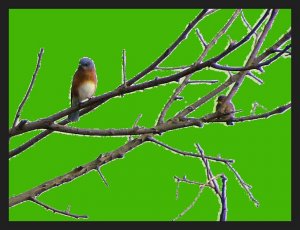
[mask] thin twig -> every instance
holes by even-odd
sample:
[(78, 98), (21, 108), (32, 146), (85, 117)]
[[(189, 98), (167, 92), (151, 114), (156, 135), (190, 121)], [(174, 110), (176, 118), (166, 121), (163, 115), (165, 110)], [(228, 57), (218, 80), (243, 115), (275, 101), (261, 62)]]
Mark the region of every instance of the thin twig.
[(181, 217), (188, 211), (192, 208), (193, 208), (196, 203), (200, 197), (201, 194), (204, 188), (208, 186), (209, 187), (211, 188), (210, 184), (212, 180), (215, 180), (219, 178), (220, 176), (221, 178), (221, 174), (216, 175), (218, 176), (213, 177), (204, 184), (199, 185), (199, 191), (198, 193), (190, 205), (182, 212), (176, 217), (172, 220), (175, 221)]
[(126, 82), (126, 51), (127, 50), (123, 49), (122, 56), (122, 80), (124, 87), (127, 87)]
[(19, 106), (16, 114), (14, 120), (12, 127), (15, 127), (19, 118), (21, 115), (21, 113), (22, 109), (26, 102), (33, 87), (34, 83), (36, 79), (37, 74), (40, 68), (42, 56), (43, 56), (44, 50), (45, 49), (41, 48), (38, 54), (38, 58), (35, 70), (33, 76), (24, 98)]
[(251, 115), (255, 115), (257, 107), (259, 107), (266, 111), (269, 110), (267, 108), (261, 105), (257, 102), (255, 102), (252, 104), (252, 108), (250, 112)]
[(197, 27), (196, 29), (196, 33), (199, 39), (200, 40), (203, 47), (204, 50), (208, 45), (200, 32), (200, 31)]
[(101, 178), (106, 186), (109, 187), (109, 186), (106, 180), (99, 167), (97, 167), (97, 170)]
[(243, 180), (238, 173), (232, 166), (231, 164), (226, 162), (225, 164), (228, 166), (231, 171), (233, 171), (233, 172), (238, 180), (240, 184), (245, 190), (249, 196), (249, 198), (253, 201), (257, 208), (259, 206), (259, 202), (255, 199), (252, 193), (250, 192), (251, 186), (244, 182)]
[(176, 71), (189, 68), (191, 67), (191, 65), (187, 65), (185, 66), (171, 67), (157, 67), (154, 69), (159, 70), (175, 70)]
[(263, 80), (262, 80), (256, 76), (250, 71), (247, 73), (247, 77), (248, 76), (260, 85), (264, 83)]
[(32, 197), (31, 196), (30, 200), (35, 203), (45, 208), (45, 209), (53, 211), (54, 213), (58, 213), (62, 215), (68, 216), (70, 217), (79, 219), (80, 218), (88, 218), (88, 216), (86, 215), (81, 215), (71, 214), (69, 210), (65, 211), (63, 211), (50, 207), (50, 206), (43, 203), (37, 200), (36, 198)]
[[(250, 25), (245, 16), (243, 10), (241, 12), (241, 18), (243, 23), (246, 27), (247, 29), (251, 31), (252, 29), (251, 25)], [(255, 34), (255, 44), (257, 41), (258, 37), (258, 33), (257, 32), (253, 33)]]
[(218, 80), (191, 80), (187, 81), (187, 84), (213, 84), (218, 83)]
[(179, 191), (180, 183), (177, 179), (176, 182), (177, 183), (176, 186), (176, 200), (178, 200), (179, 196)]
[[(175, 178), (177, 182), (181, 183), (181, 182), (189, 184), (198, 185), (206, 185), (204, 186), (208, 185), (205, 183), (201, 183), (196, 181), (189, 180), (185, 177), (183, 178), (177, 177), (179, 176), (174, 176), (174, 178)], [(210, 186), (209, 183), (208, 186)]]
[(216, 63), (211, 64), (211, 67), (216, 69), (230, 71), (244, 71), (254, 69), (258, 69), (261, 67), (266, 66), (270, 64), (276, 60), (280, 57), (283, 56), (281, 55), (287, 51), (291, 46), (292, 45), (287, 45), (286, 47), (277, 54), (271, 58), (263, 62), (253, 65), (242, 67), (235, 67), (223, 66)]
[(200, 197), (201, 194), (204, 188), (204, 186), (199, 186), (199, 190), (198, 193), (190, 205), (182, 212), (176, 217), (172, 220), (175, 221), (181, 217), (192, 208), (193, 208), (196, 203)]
[[(195, 153), (185, 152), (172, 147), (164, 143), (157, 140), (152, 137), (149, 137), (148, 140), (161, 146), (167, 149), (184, 156), (189, 156), (198, 158), (202, 156), (199, 156), (199, 155)], [(234, 161), (235, 160), (227, 159), (220, 158), (218, 157), (204, 156), (204, 158), (209, 160), (222, 162), (226, 162), (233, 163)]]
[[(139, 114), (139, 115), (135, 121), (132, 127), (133, 128), (137, 127), (137, 125), (142, 116), (142, 114)], [(131, 134), (128, 138), (129, 141), (132, 140), (132, 136)]]

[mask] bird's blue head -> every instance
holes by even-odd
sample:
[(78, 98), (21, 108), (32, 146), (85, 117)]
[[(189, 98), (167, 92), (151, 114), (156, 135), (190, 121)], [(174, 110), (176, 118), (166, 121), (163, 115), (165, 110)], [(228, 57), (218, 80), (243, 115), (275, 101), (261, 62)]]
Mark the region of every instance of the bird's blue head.
[(82, 67), (84, 69), (88, 69), (86, 70), (90, 69), (94, 69), (95, 67), (93, 60), (87, 57), (82, 57), (84, 58), (81, 58), (79, 63), (79, 67)]

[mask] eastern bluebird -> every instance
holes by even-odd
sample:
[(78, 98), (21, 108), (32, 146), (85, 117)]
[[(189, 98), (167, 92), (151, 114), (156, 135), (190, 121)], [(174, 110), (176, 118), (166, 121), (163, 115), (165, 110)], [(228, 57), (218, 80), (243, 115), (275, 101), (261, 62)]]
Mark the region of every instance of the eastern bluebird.
[[(225, 100), (226, 100), (226, 96), (224, 95), (222, 95), (218, 97), (217, 102), (216, 108), (216, 112), (220, 112), (222, 114), (231, 113), (229, 112), (234, 112), (235, 110), (235, 108), (232, 102), (230, 101), (229, 101), (224, 104)], [(234, 117), (234, 113), (229, 114), (221, 117), (227, 120), (233, 119)], [(233, 125), (234, 123), (230, 121), (227, 121), (226, 124), (229, 125)]]
[[(97, 76), (95, 66), (93, 60), (89, 58), (85, 57), (80, 59), (79, 65), (73, 77), (72, 85), (71, 90), (71, 106), (75, 106), (87, 99), (91, 98), (94, 94), (96, 90), (97, 84)], [(76, 111), (68, 116), (68, 120), (73, 122), (79, 120), (79, 111)]]

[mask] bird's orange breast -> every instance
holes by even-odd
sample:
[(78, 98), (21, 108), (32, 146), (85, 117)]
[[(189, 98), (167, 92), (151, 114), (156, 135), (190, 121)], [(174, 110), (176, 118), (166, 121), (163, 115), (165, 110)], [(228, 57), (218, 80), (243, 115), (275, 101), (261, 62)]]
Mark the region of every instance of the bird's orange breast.
[(95, 89), (96, 91), (97, 83), (97, 76), (95, 70), (86, 70), (79, 68), (75, 73), (73, 79), (71, 91), (71, 97), (76, 96), (74, 97), (79, 97), (79, 88), (87, 83), (92, 83), (95, 85)]

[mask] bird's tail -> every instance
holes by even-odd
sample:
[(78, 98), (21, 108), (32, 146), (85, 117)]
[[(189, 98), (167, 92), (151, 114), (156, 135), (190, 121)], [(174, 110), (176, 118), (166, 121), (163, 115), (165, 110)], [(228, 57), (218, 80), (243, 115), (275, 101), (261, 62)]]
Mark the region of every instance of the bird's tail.
[(227, 121), (226, 124), (231, 126), (235, 124), (231, 121)]
[[(74, 112), (70, 114), (69, 113), (68, 119), (69, 121), (74, 122), (79, 120), (79, 110)], [(74, 106), (78, 105), (79, 103), (79, 99), (76, 97), (72, 97), (71, 105)]]

